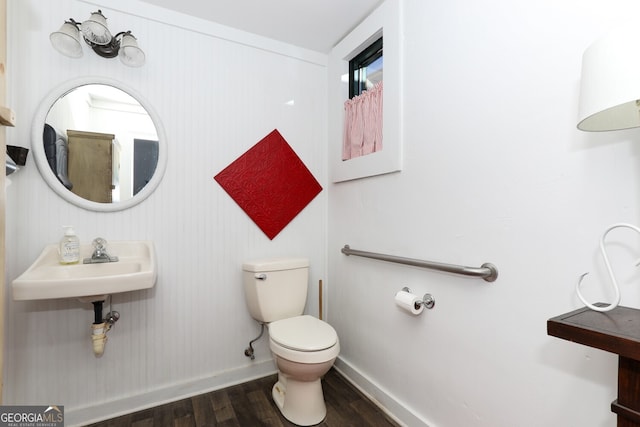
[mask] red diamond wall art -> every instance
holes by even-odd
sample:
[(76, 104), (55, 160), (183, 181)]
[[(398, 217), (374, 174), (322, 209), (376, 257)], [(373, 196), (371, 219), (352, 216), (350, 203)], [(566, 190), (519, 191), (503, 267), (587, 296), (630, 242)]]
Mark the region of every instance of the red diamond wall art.
[(321, 186), (282, 136), (277, 129), (270, 133), (219, 173), (214, 178), (229, 195), (270, 239), (276, 237), (322, 190)]

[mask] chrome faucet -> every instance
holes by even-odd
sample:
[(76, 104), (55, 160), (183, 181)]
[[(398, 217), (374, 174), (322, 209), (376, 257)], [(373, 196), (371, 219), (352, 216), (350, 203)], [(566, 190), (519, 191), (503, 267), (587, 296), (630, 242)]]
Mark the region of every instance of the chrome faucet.
[(99, 237), (94, 239), (92, 243), (94, 248), (94, 252), (90, 258), (85, 258), (82, 263), (86, 264), (101, 263), (115, 262), (119, 261), (117, 256), (110, 256), (107, 252), (106, 248), (107, 242), (105, 239)]

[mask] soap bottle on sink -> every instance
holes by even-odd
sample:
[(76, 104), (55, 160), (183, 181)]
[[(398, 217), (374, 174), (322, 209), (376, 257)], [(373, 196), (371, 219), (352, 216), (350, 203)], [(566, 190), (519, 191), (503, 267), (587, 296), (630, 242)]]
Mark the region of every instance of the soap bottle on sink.
[(75, 264), (79, 262), (80, 258), (80, 246), (79, 239), (72, 226), (62, 226), (65, 230), (64, 236), (61, 239), (59, 245), (59, 262), (62, 264)]

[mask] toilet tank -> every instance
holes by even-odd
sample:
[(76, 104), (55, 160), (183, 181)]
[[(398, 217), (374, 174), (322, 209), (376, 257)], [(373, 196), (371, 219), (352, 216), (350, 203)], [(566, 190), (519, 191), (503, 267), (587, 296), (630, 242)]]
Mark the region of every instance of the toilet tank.
[(251, 261), (243, 263), (243, 280), (246, 303), (252, 317), (258, 321), (267, 323), (303, 314), (307, 296), (309, 260), (305, 258), (271, 258)]

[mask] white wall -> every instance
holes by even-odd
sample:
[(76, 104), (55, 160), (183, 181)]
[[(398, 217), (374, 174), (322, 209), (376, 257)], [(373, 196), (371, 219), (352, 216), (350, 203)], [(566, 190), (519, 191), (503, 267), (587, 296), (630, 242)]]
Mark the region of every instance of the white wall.
[[(121, 399), (123, 411), (143, 403), (127, 398), (180, 384), (183, 388), (166, 398), (175, 398), (187, 390), (203, 386), (194, 380), (237, 381), (274, 369), (265, 338), (256, 344), (256, 359), (253, 363), (243, 355), (249, 341), (257, 336), (259, 328), (246, 311), (241, 284), (241, 261), (266, 256), (309, 256), (311, 266), (308, 312), (317, 316), (317, 283), (326, 277), (326, 190), (320, 193), (273, 241), (269, 240), (212, 178), (216, 174), (276, 127), (323, 186), (326, 181), (326, 56), (306, 51), (148, 7), (136, 1), (105, 2), (101, 7), (113, 30), (133, 30), (148, 58), (144, 68), (130, 69), (116, 60), (102, 59), (84, 47), (84, 57), (76, 60), (64, 57), (52, 49), (47, 36), (71, 16), (80, 21), (98, 6), (71, 0), (48, 1), (24, 0), (9, 2), (9, 56), (8, 85), (9, 103), (18, 115), (17, 126), (7, 132), (8, 144), (30, 146), (31, 120), (39, 104), (52, 88), (73, 78), (94, 75), (119, 80), (141, 93), (162, 119), (168, 137), (169, 159), (165, 176), (157, 191), (140, 205), (118, 213), (97, 213), (74, 207), (53, 193), (41, 178), (31, 155), (26, 166), (13, 176), (7, 195), (7, 284), (26, 269), (46, 244), (59, 241), (62, 225), (72, 224), (85, 244), (100, 235), (108, 240), (153, 239), (158, 253), (159, 278), (154, 290), (114, 295), (113, 306), (122, 316), (110, 333), (104, 356), (97, 359), (92, 352), (89, 333), (93, 315), (91, 305), (72, 300), (13, 302), (7, 288), (4, 404), (41, 404), (52, 401), (64, 405), (71, 421), (87, 422), (86, 416), (95, 416), (106, 401)], [(93, 406), (94, 411), (80, 412), (80, 408)], [(293, 99), (294, 106), (284, 104)]]
[[(7, 131), (8, 144), (28, 145), (32, 115), (50, 88), (76, 76), (98, 75), (118, 79), (138, 89), (162, 116), (171, 152), (166, 175), (157, 192), (142, 204), (124, 212), (100, 214), (73, 207), (51, 192), (41, 179), (32, 159), (13, 179), (7, 195), (7, 283), (26, 268), (45, 244), (58, 240), (62, 225), (72, 223), (85, 242), (100, 234), (108, 239), (153, 239), (159, 252), (160, 275), (155, 290), (115, 296), (114, 303), (122, 318), (111, 332), (104, 357), (95, 359), (88, 342), (91, 309), (77, 301), (8, 302), (4, 403), (62, 403), (70, 412), (178, 384), (190, 384), (215, 375), (237, 381), (252, 375), (243, 350), (259, 330), (246, 313), (240, 285), (240, 261), (263, 255), (308, 254), (312, 263), (309, 313), (317, 314), (314, 297), (328, 262), (328, 318), (340, 334), (342, 349), (339, 366), (410, 425), (453, 426), (615, 426), (608, 404), (616, 397), (616, 356), (546, 336), (546, 319), (581, 306), (572, 291), (579, 273), (592, 270), (591, 299), (609, 298), (593, 288), (604, 280), (596, 243), (605, 226), (620, 221), (638, 223), (638, 130), (592, 135), (575, 131), (581, 52), (611, 25), (640, 13), (640, 6), (631, 0), (587, 1), (490, 2), (404, 0), (405, 55), (404, 80), (405, 166), (401, 173), (328, 186), (326, 174), (326, 70), (304, 52), (282, 48), (303, 60), (271, 52), (273, 43), (150, 9), (141, 14), (138, 2), (108, 2), (133, 13), (101, 7), (115, 28), (131, 27), (147, 54), (147, 66), (134, 70), (86, 51), (81, 61), (62, 57), (49, 47), (48, 35), (70, 16), (80, 19), (96, 8), (82, 1), (9, 1), (9, 104), (17, 112), (18, 126)], [(274, 241), (269, 241), (211, 178), (276, 126), (326, 189)], [(488, 261), (497, 265), (501, 276), (493, 283), (339, 254), (344, 243), (360, 249), (476, 266)], [(615, 260), (622, 284), (623, 305), (639, 306), (634, 271), (629, 268), (636, 239), (621, 232)], [(396, 309), (392, 295), (406, 284), (419, 294), (430, 291), (437, 300), (436, 308), (415, 319)], [(264, 339), (257, 345), (257, 365), (270, 360)], [(296, 108), (283, 107), (293, 97)], [(222, 39), (207, 35), (222, 30)]]
[[(581, 55), (589, 44), (614, 25), (640, 15), (640, 5), (632, 0), (596, 1), (464, 1), (435, 2), (404, 0), (404, 169), (400, 173), (337, 184), (329, 187), (329, 320), (337, 330), (342, 344), (340, 367), (358, 379), (374, 397), (393, 406), (394, 399), (408, 411), (402, 416), (409, 425), (452, 426), (613, 426), (617, 423), (609, 408), (616, 395), (617, 356), (546, 335), (546, 320), (582, 306), (573, 291), (578, 276), (585, 271), (594, 272), (585, 283), (590, 300), (611, 300), (611, 294), (598, 291), (598, 286), (607, 284), (597, 246), (601, 234), (608, 225), (618, 222), (639, 223), (640, 130), (588, 135), (575, 130)], [(492, 261), (501, 275), (494, 283), (340, 254), (344, 243), (356, 249), (472, 266)], [(639, 308), (638, 273), (632, 266), (639, 253), (635, 233), (622, 231), (611, 236), (611, 251), (622, 286), (622, 304)], [(405, 285), (420, 295), (431, 292), (437, 300), (435, 308), (414, 319), (394, 306), (393, 295)]]

